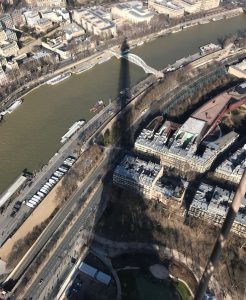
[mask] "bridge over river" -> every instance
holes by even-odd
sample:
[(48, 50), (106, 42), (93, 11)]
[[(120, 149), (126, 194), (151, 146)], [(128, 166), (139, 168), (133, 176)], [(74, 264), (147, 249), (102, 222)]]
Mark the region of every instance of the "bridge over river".
[(113, 55), (119, 59), (120, 58), (124, 58), (135, 64), (139, 66), (143, 69), (145, 73), (150, 74), (154, 74), (157, 78), (161, 78), (164, 76), (163, 72), (157, 70), (146, 64), (144, 60), (140, 57), (134, 54), (128, 52), (124, 53), (122, 53), (110, 50), (110, 51)]

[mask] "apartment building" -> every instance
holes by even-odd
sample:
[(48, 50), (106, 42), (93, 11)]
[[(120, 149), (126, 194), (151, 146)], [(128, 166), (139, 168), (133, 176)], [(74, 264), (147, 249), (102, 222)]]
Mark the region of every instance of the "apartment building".
[(40, 21), (40, 16), (38, 12), (36, 11), (26, 11), (25, 13), (24, 11), (24, 15), (26, 22), (26, 24), (31, 27), (32, 27), (36, 24), (39, 19)]
[(178, 4), (178, 2), (162, 0), (151, 0), (149, 1), (148, 2), (148, 8), (157, 12), (160, 14), (165, 14), (169, 16), (171, 18), (179, 18), (183, 16), (184, 14), (184, 7)]
[(22, 15), (22, 11), (18, 10), (14, 10), (16, 11), (11, 12), (11, 16), (13, 21), (14, 26), (18, 28), (24, 25), (25, 23), (25, 19), (23, 13)]
[(12, 18), (10, 14), (5, 14), (0, 17), (0, 21), (5, 28), (14, 28), (14, 24)]
[(152, 194), (153, 188), (156, 182), (162, 174), (163, 170), (161, 166), (150, 161), (146, 162), (134, 156), (126, 155), (120, 163), (115, 169), (113, 175), (113, 180), (114, 184), (118, 185), (125, 188), (131, 189), (147, 198), (152, 199)]
[[(228, 211), (234, 196), (234, 192), (221, 188), (216, 186), (216, 187), (203, 183), (201, 183), (198, 189), (190, 206), (188, 213), (190, 215), (199, 218), (203, 218), (209, 222), (219, 226), (223, 223)], [(232, 226), (232, 231), (237, 234), (241, 236), (246, 236), (246, 199), (244, 196), (241, 206), (234, 222)]]
[(6, 29), (5, 34), (6, 32), (7, 40), (10, 41), (17, 41), (17, 37), (16, 32), (10, 29)]
[(6, 30), (0, 29), (0, 44), (6, 40), (7, 40), (7, 36), (5, 31)]
[(7, 78), (6, 74), (5, 73), (2, 68), (1, 66), (0, 68), (0, 86), (2, 86), (6, 85), (8, 81)]
[(246, 166), (246, 144), (240, 149), (239, 149), (228, 158), (219, 165), (216, 169), (214, 175), (218, 178), (238, 184), (243, 174), (244, 170)]
[(184, 11), (191, 14), (200, 12), (201, 10), (201, 8), (202, 0), (177, 0), (176, 3), (177, 3), (182, 7), (184, 8)]
[(86, 9), (80, 8), (82, 9), (74, 10), (73, 15), (73, 20), (80, 25), (88, 32), (94, 35), (97, 35), (103, 37), (108, 37), (115, 36), (117, 35), (116, 26), (114, 22), (110, 20), (110, 15), (101, 9), (99, 8)]
[(132, 23), (139, 23), (144, 22), (149, 23), (155, 14), (144, 8), (142, 2), (138, 1), (135, 1), (133, 2), (120, 3), (112, 7), (111, 12), (113, 20), (114, 19), (123, 19), (124, 21), (128, 21)]
[(25, 0), (25, 1), (28, 6), (44, 8), (55, 7), (66, 7), (66, 0)]
[(202, 0), (201, 9), (202, 10), (210, 10), (218, 7), (220, 3), (220, 0)]
[(50, 9), (49, 10), (45, 10), (40, 12), (40, 13), (42, 17), (43, 18), (49, 20), (53, 22), (62, 22), (63, 20), (63, 19), (62, 15), (60, 15), (54, 11)]
[(37, 32), (40, 33), (45, 33), (54, 26), (53, 25), (53, 24), (51, 20), (44, 18), (42, 18), (38, 20), (34, 26)]
[(17, 41), (12, 41), (14, 42), (4, 44), (0, 46), (0, 55), (4, 56), (5, 57), (16, 56), (18, 52), (19, 48), (16, 42)]

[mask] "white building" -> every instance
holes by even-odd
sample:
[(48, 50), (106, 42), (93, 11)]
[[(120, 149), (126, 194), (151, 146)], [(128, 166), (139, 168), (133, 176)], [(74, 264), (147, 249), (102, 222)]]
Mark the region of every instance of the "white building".
[(0, 46), (0, 55), (4, 56), (5, 57), (16, 56), (17, 52), (18, 52), (19, 48), (16, 42), (17, 41), (14, 41), (10, 43), (7, 43), (3, 45)]
[(26, 4), (29, 6), (39, 7), (43, 8), (56, 7), (66, 7), (66, 0), (25, 0)]
[(176, 0), (176, 4), (177, 3), (182, 7), (183, 7), (185, 11), (191, 14), (193, 13), (197, 13), (201, 11), (201, 7), (202, 1), (200, 0)]
[(40, 12), (42, 17), (43, 18), (47, 19), (53, 22), (61, 22), (63, 21), (63, 17), (55, 12), (56, 11), (49, 10), (45, 10)]
[(210, 10), (218, 7), (220, 3), (220, 0), (202, 0), (201, 9), (202, 10)]
[(62, 30), (65, 36), (66, 41), (69, 41), (74, 38), (81, 36), (85, 34), (85, 30), (81, 27), (75, 23), (69, 23), (64, 26), (63, 26)]
[(41, 32), (45, 33), (46, 32), (51, 28), (53, 27), (52, 21), (48, 19), (44, 18), (40, 18), (42, 19), (39, 19), (35, 25), (35, 28), (37, 32), (41, 33)]
[(31, 27), (33, 27), (37, 22), (40, 18), (40, 16), (38, 12), (32, 11), (26, 11), (28, 12), (24, 12), (24, 16), (26, 20), (27, 25)]
[(0, 44), (7, 40), (7, 36), (4, 30), (2, 28), (0, 31)]
[(2, 86), (6, 84), (8, 82), (7, 77), (5, 73), (2, 68), (1, 66), (0, 69), (0, 86)]
[(6, 32), (7, 39), (10, 41), (17, 41), (17, 36), (15, 32), (16, 31), (14, 31), (10, 29), (6, 29), (5, 34)]
[(153, 10), (161, 14), (165, 14), (169, 16), (171, 18), (178, 18), (183, 16), (184, 14), (184, 7), (173, 1), (161, 0), (149, 0), (148, 4), (148, 8)]
[(144, 8), (142, 2), (138, 1), (132, 1), (134, 2), (120, 3), (112, 7), (111, 14), (114, 19), (121, 18), (127, 21), (129, 21), (133, 23), (138, 23), (145, 22), (149, 23), (152, 18), (155, 14)]
[(66, 22), (70, 22), (70, 15), (68, 11), (64, 8), (60, 8), (62, 9), (54, 9), (54, 11), (56, 11), (58, 15), (62, 16), (63, 20)]
[(14, 26), (12, 18), (10, 15), (11, 14), (4, 14), (4, 15), (0, 17), (0, 21), (4, 26), (6, 28), (14, 28)]
[(102, 37), (106, 37), (115, 36), (117, 35), (115, 23), (110, 20), (107, 13), (100, 9), (81, 9), (83, 8), (76, 10), (73, 12), (73, 17), (74, 21), (83, 26), (84, 29), (90, 33), (94, 35), (98, 35)]

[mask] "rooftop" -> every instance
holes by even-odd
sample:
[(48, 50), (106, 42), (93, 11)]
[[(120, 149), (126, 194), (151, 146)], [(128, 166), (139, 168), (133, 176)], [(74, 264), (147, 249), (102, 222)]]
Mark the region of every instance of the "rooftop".
[(192, 114), (192, 117), (203, 121), (207, 123), (210, 127), (213, 123), (229, 102), (231, 98), (231, 96), (230, 95), (226, 93), (222, 93), (209, 101)]
[[(190, 208), (199, 208), (199, 209), (207, 212), (208, 214), (216, 216), (217, 215), (225, 217), (227, 213), (234, 196), (234, 192), (218, 187), (218, 186), (214, 187), (205, 183), (201, 183), (197, 191), (193, 200)], [(246, 198), (244, 197), (241, 204), (241, 207), (236, 217), (235, 221), (246, 225)]]
[(157, 176), (161, 170), (161, 166), (150, 161), (148, 162), (139, 159), (139, 158), (130, 155), (126, 155), (120, 163), (115, 169), (114, 174), (128, 179), (139, 184), (142, 184), (151, 186)]

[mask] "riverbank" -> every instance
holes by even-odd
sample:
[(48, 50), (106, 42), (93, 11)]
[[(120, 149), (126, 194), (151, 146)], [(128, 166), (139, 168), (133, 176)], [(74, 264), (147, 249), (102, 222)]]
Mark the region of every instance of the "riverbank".
[[(118, 45), (110, 48), (110, 49), (101, 51), (94, 54), (90, 56), (71, 63), (65, 66), (54, 71), (52, 75), (49, 74), (42, 77), (33, 81), (34, 82), (29, 82), (25, 85), (21, 87), (10, 95), (5, 100), (1, 101), (0, 106), (1, 113), (2, 112), (16, 101), (26, 96), (30, 93), (44, 84), (49, 80), (56, 76), (60, 75), (65, 72), (69, 71), (76, 75), (76, 69), (81, 69), (85, 68), (89, 65), (93, 66), (90, 69), (94, 67), (98, 64), (108, 61), (113, 55), (107, 50), (114, 50), (118, 49), (120, 45)], [(179, 32), (185, 28), (202, 25), (202, 21), (217, 21), (223, 18), (235, 17), (239, 15), (244, 13), (243, 8), (238, 8), (228, 11), (211, 13), (211, 15), (201, 18), (194, 19), (194, 20), (181, 23), (170, 28), (166, 28), (154, 33), (147, 35), (144, 37), (129, 40), (129, 45), (133, 48), (141, 46), (145, 43), (153, 41), (157, 38), (171, 34)]]

